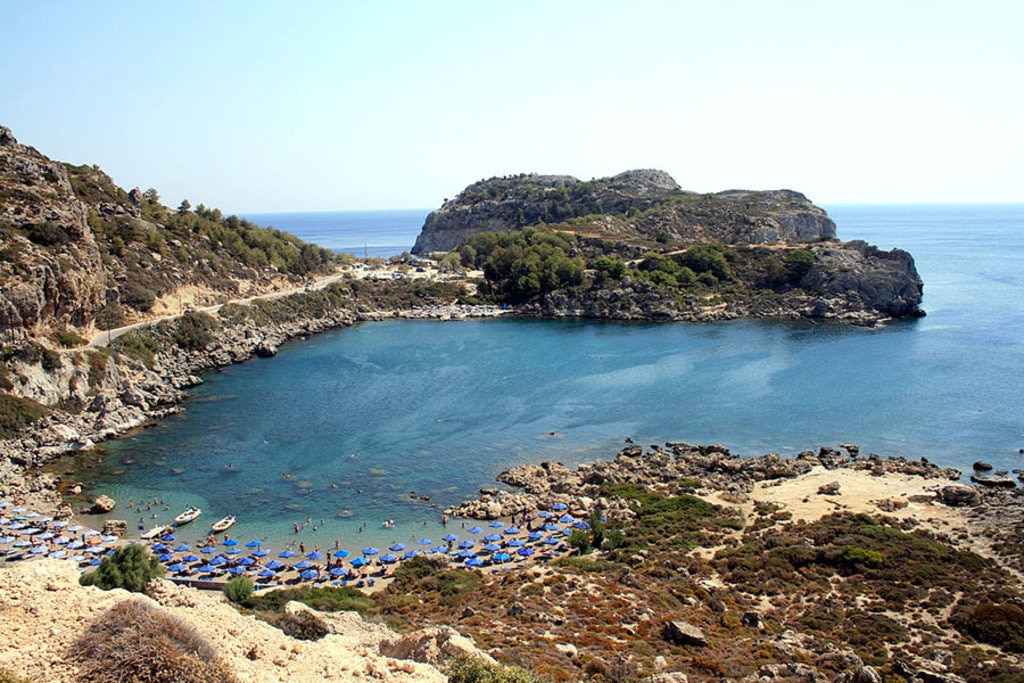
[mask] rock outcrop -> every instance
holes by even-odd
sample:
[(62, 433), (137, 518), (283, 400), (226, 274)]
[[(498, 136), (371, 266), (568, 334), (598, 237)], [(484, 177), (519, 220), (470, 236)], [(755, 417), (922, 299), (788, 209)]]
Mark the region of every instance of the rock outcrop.
[(611, 238), (630, 237), (681, 243), (719, 242), (733, 244), (760, 244), (784, 241), (811, 241), (835, 236), (835, 225), (823, 210), (810, 203), (802, 194), (787, 190), (761, 192), (737, 191), (703, 194), (682, 191), (672, 177), (660, 170), (633, 170), (611, 177), (584, 182), (570, 176), (523, 175), (485, 180), (473, 184), (428, 216), (412, 252), (418, 254), (450, 250), (477, 232), (517, 230), (530, 225), (552, 224), (583, 216), (606, 216), (609, 220), (593, 222), (587, 229)]

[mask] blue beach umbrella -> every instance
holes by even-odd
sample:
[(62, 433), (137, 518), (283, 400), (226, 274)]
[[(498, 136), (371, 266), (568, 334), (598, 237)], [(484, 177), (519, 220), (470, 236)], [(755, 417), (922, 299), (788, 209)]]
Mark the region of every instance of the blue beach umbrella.
[(89, 560), (88, 561), (88, 565), (93, 566), (97, 566), (101, 564), (101, 562), (100, 558), (94, 557)]
[[(17, 537), (10, 535), (5, 535), (0, 538), (0, 543), (11, 543), (15, 541)], [(81, 543), (80, 541), (77, 542)]]
[(281, 558), (286, 559), (294, 556), (295, 552), (291, 550), (285, 550), (278, 554), (278, 557)]
[(168, 547), (166, 544), (162, 543), (158, 543), (151, 546), (151, 550), (159, 552), (159, 551), (163, 551), (167, 549)]
[(51, 559), (63, 559), (67, 554), (66, 550), (58, 550), (50, 553), (48, 556)]
[(570, 524), (576, 521), (575, 518), (569, 515), (564, 515), (557, 520), (563, 524)]
[(351, 561), (352, 567), (361, 567), (368, 564), (370, 562), (363, 557), (356, 557)]
[(30, 553), (34, 555), (39, 555), (44, 554), (49, 552), (49, 548), (44, 545), (39, 545), (34, 547), (33, 547)]
[(568, 506), (566, 504), (559, 502), (555, 502), (551, 507), (552, 510), (557, 511), (563, 511), (568, 509)]
[(164, 553), (158, 556), (158, 560), (161, 562), (169, 562), (174, 559), (174, 555), (170, 553)]
[(319, 574), (316, 570), (312, 569), (308, 569), (301, 572), (299, 577), (303, 580), (313, 580), (317, 578)]
[(411, 559), (420, 553), (416, 550), (410, 550), (403, 554), (402, 559)]
[(501, 546), (496, 543), (489, 543), (485, 545), (484, 544), (483, 549), (489, 552), (496, 552), (500, 550)]
[(194, 554), (189, 554), (182, 558), (183, 562), (191, 563), (200, 560), (200, 557)]
[(212, 564), (205, 564), (198, 568), (197, 572), (204, 573), (211, 573), (217, 571), (217, 567)]
[(434, 554), (437, 553), (447, 553), (447, 547), (439, 545), (439, 546), (432, 547), (428, 552)]
[(513, 538), (506, 544), (509, 547), (521, 547), (525, 544), (521, 539)]
[(375, 547), (367, 547), (362, 550), (362, 555), (374, 555), (379, 553), (379, 549)]
[(186, 565), (181, 562), (168, 565), (167, 570), (175, 573), (180, 572), (186, 569)]
[(530, 547), (524, 547), (517, 550), (516, 552), (523, 557), (527, 557), (535, 554), (535, 550)]
[(458, 551), (457, 555), (461, 558), (465, 558), (474, 557), (475, 553), (467, 548), (462, 550)]
[(406, 549), (405, 544), (399, 543), (395, 543), (389, 546), (389, 550), (396, 552), (400, 552)]
[(500, 562), (506, 562), (511, 559), (511, 555), (506, 552), (501, 552), (494, 555), (494, 560)]
[(343, 576), (348, 574), (348, 570), (342, 567), (335, 567), (329, 570), (330, 576), (336, 577)]
[(426, 546), (432, 545), (432, 540), (427, 538), (420, 538), (417, 542), (418, 544)]
[(208, 564), (214, 566), (219, 566), (224, 564), (228, 561), (225, 557), (221, 556), (217, 556), (209, 560), (208, 559)]
[(469, 533), (474, 534), (478, 534), (482, 532), (483, 530), (481, 527), (477, 526), (473, 526), (467, 530), (468, 532)]
[(306, 557), (311, 560), (320, 559), (324, 558), (324, 553), (319, 551), (315, 551), (307, 554)]
[(483, 560), (478, 557), (473, 556), (468, 558), (465, 562), (466, 565), (474, 567), (483, 565)]
[(268, 551), (261, 548), (259, 548), (251, 553), (252, 556), (257, 557), (263, 557), (269, 554)]
[(312, 568), (313, 564), (307, 560), (303, 560), (293, 565), (293, 568), (301, 570)]
[(497, 542), (501, 540), (503, 535), (494, 533), (493, 534), (489, 534), (484, 537), (484, 540), (488, 542)]
[(489, 523), (488, 526), (492, 528), (500, 528), (504, 526), (504, 523), (500, 521), (496, 520)]
[(527, 537), (529, 541), (538, 541), (543, 539), (544, 535), (541, 531), (534, 531), (529, 533)]
[(442, 537), (442, 540), (448, 542), (454, 542), (458, 540), (458, 536), (454, 534), (450, 533)]
[(271, 570), (275, 570), (280, 569), (286, 566), (286, 565), (278, 560), (272, 560), (265, 565), (267, 569)]
[(255, 562), (254, 558), (248, 557), (243, 557), (238, 560), (236, 564), (240, 566), (252, 566)]
[(268, 568), (261, 570), (256, 575), (263, 578), (271, 577), (275, 575), (274, 571)]
[(551, 536), (546, 539), (543, 542), (548, 545), (556, 545), (561, 542), (557, 537)]
[(547, 519), (553, 517), (553, 513), (546, 511), (540, 511), (542, 512), (538, 512), (536, 516), (540, 518)]
[(167, 542), (172, 542), (176, 540), (178, 538), (173, 534), (167, 534), (163, 536), (162, 535), (161, 540)]
[(517, 534), (521, 531), (518, 527), (512, 526), (505, 529), (504, 528), (504, 533), (510, 535)]
[(552, 532), (556, 532), (561, 531), (561, 527), (559, 525), (551, 523), (552, 524), (546, 524), (543, 528), (547, 531)]
[(237, 540), (233, 538), (226, 539), (228, 540), (223, 541), (223, 545), (228, 546), (234, 546), (238, 544), (238, 540)]
[(475, 544), (474, 542), (467, 539), (462, 541), (458, 544), (458, 548), (463, 549), (467, 549), (472, 548)]
[(259, 547), (262, 543), (261, 541), (257, 540), (253, 540), (246, 543), (246, 547), (251, 548)]
[(191, 550), (191, 546), (187, 544), (180, 544), (172, 548), (172, 552), (187, 552)]
[(350, 551), (344, 549), (340, 549), (333, 552), (333, 556), (339, 558), (344, 558), (350, 556)]
[[(54, 534), (51, 532), (45, 532), (36, 537), (40, 540), (48, 540), (53, 538)], [(112, 540), (104, 542), (112, 542), (117, 540), (116, 537), (108, 537)]]
[(247, 570), (243, 567), (239, 566), (228, 568), (228, 572), (234, 575), (240, 575), (242, 574)]
[(398, 558), (394, 555), (389, 553), (380, 556), (380, 561), (383, 563), (389, 564), (397, 562)]
[(206, 554), (210, 554), (215, 553), (217, 552), (217, 548), (213, 546), (204, 546), (200, 551), (201, 553)]

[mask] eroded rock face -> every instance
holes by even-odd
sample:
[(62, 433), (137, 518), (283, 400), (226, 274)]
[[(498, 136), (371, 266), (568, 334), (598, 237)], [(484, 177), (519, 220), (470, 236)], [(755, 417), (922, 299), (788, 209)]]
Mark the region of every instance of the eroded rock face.
[(849, 301), (862, 303), (864, 309), (878, 311), (892, 318), (923, 316), (919, 307), (923, 293), (923, 285), (912, 256), (908, 252), (898, 249), (885, 252), (858, 239), (847, 243), (823, 245), (814, 248), (815, 263), (800, 284), (806, 290), (822, 290), (830, 297), (843, 297)]

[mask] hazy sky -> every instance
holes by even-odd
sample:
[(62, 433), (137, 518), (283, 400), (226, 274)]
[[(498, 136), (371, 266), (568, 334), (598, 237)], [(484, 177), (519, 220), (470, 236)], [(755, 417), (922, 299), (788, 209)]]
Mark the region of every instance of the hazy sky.
[(663, 168), (688, 190), (795, 188), (819, 203), (1024, 201), (1024, 3), (1019, 1), (861, 0), (470, 1), (226, 1), (4, 0), (0, 20), (0, 120), (20, 140), (59, 160), (99, 165), (124, 187), (158, 188), (164, 203), (175, 206), (183, 199), (232, 212), (434, 207), (480, 178), (524, 172), (563, 173), (589, 180), (635, 168)]

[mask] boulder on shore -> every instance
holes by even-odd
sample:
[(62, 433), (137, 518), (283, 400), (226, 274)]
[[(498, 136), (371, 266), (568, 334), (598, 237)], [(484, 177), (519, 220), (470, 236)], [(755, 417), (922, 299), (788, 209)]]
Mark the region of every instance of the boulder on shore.
[(116, 501), (105, 495), (100, 495), (95, 499), (91, 511), (96, 514), (103, 514), (108, 513), (114, 510), (116, 506)]

